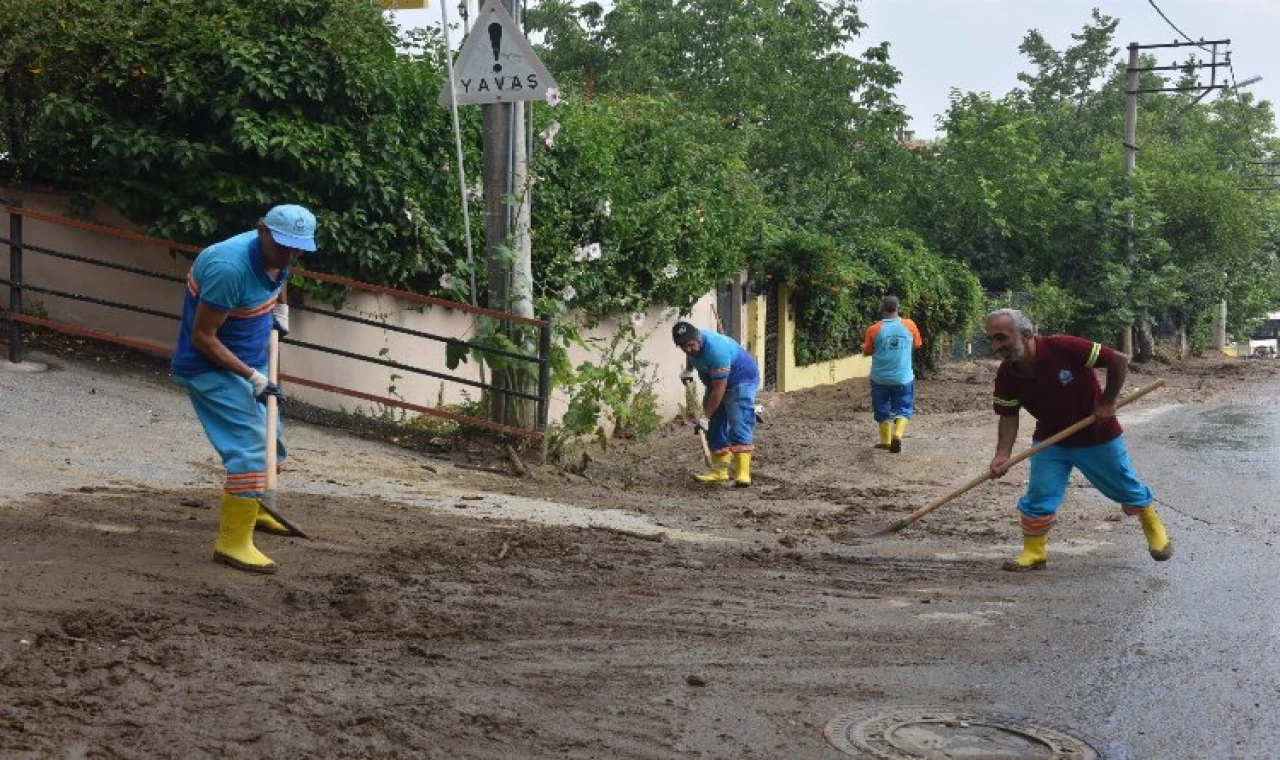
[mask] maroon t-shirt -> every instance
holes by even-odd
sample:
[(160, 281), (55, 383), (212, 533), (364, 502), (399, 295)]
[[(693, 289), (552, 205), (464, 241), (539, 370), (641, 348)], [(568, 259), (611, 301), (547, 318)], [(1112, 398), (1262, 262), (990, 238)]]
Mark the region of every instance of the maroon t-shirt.
[[(996, 374), (993, 404), (996, 414), (1016, 415), (1023, 406), (1038, 421), (1032, 438), (1042, 441), (1093, 413), (1102, 392), (1094, 367), (1107, 368), (1115, 355), (1114, 350), (1104, 345), (1073, 336), (1056, 335), (1036, 337), (1034, 377), (1026, 377), (1014, 371), (1014, 365), (1008, 361), (1002, 362)], [(1063, 440), (1060, 445), (1071, 447), (1094, 445), (1109, 442), (1123, 433), (1118, 420), (1113, 417), (1083, 429)]]

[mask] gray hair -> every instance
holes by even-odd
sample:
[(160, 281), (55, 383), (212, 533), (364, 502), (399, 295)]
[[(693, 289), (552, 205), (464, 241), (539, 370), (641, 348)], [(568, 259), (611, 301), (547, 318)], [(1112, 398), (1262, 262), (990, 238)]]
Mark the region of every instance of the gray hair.
[(1021, 310), (1010, 308), (1001, 308), (993, 311), (986, 315), (984, 325), (988, 326), (995, 320), (1001, 317), (1008, 317), (1011, 319), (1014, 329), (1021, 333), (1026, 331), (1036, 335), (1036, 329), (1032, 321)]
[(899, 311), (900, 302), (898, 297), (891, 295), (883, 297), (882, 304), (882, 312), (886, 313)]

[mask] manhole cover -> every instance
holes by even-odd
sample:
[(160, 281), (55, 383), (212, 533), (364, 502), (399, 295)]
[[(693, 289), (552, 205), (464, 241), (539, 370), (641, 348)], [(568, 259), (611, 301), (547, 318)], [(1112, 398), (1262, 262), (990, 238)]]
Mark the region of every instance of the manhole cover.
[(837, 717), (828, 723), (824, 732), (828, 741), (839, 750), (855, 757), (889, 760), (947, 760), (974, 759), (995, 760), (1005, 758), (1020, 760), (1105, 760), (1104, 755), (1089, 743), (1060, 730), (1008, 715), (912, 707), (899, 707), (861, 711)]

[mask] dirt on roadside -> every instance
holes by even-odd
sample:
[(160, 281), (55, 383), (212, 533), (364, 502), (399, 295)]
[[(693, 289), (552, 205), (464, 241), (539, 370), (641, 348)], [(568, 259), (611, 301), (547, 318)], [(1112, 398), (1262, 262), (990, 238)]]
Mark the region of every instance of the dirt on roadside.
[[(945, 654), (953, 642), (906, 635), (886, 621), (908, 604), (978, 627), (986, 609), (1020, 592), (996, 559), (1016, 542), (1017, 473), (974, 489), (907, 531), (875, 544), (858, 537), (863, 529), (894, 520), (984, 471), (994, 444), (991, 362), (952, 363), (918, 381), (918, 411), (900, 455), (877, 450), (865, 380), (764, 398), (752, 489), (697, 486), (689, 480), (702, 455), (689, 427), (675, 424), (648, 440), (586, 446), (581, 473), (525, 461), (525, 476), (508, 475), (501, 447), (454, 446), (456, 461), (487, 466), (450, 473), (466, 486), (449, 511), (434, 511), (382, 499), (295, 495), (288, 510), (317, 540), (260, 538), (257, 544), (282, 565), (274, 577), (240, 573), (210, 562), (217, 491), (82, 488), (0, 506), (0, 756), (17, 758), (250, 757), (644, 757), (839, 757), (822, 739), (822, 725), (835, 705), (921, 696), (877, 669)], [(1154, 407), (1246, 395), (1280, 376), (1280, 362), (1194, 359), (1178, 364), (1134, 367), (1127, 391), (1163, 377), (1168, 386), (1120, 413), (1122, 420)], [(602, 528), (571, 528), (469, 515), (504, 494), (643, 515), (656, 526), (705, 535), (705, 542)], [(1062, 541), (1088, 548), (1117, 527), (1115, 510), (1082, 485), (1070, 495)], [(968, 649), (971, 658), (1011, 656), (993, 641)]]

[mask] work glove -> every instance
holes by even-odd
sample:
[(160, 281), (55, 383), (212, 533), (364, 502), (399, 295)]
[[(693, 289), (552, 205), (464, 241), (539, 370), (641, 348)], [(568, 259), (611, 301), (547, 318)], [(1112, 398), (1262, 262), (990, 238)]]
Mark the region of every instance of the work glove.
[(705, 415), (701, 415), (694, 421), (695, 435), (700, 433), (705, 434), (709, 431), (709, 418)]
[(694, 383), (696, 376), (696, 371), (692, 369), (688, 369), (680, 374), (681, 381), (686, 387), (690, 386)]
[(272, 310), (273, 323), (274, 329), (279, 331), (281, 339), (289, 334), (289, 309), (287, 304), (283, 303), (278, 303)]
[(251, 385), (254, 398), (261, 403), (265, 403), (268, 396), (274, 396), (280, 401), (284, 401), (284, 396), (282, 391), (278, 385), (271, 383), (263, 374), (254, 369), (251, 374), (247, 379)]

